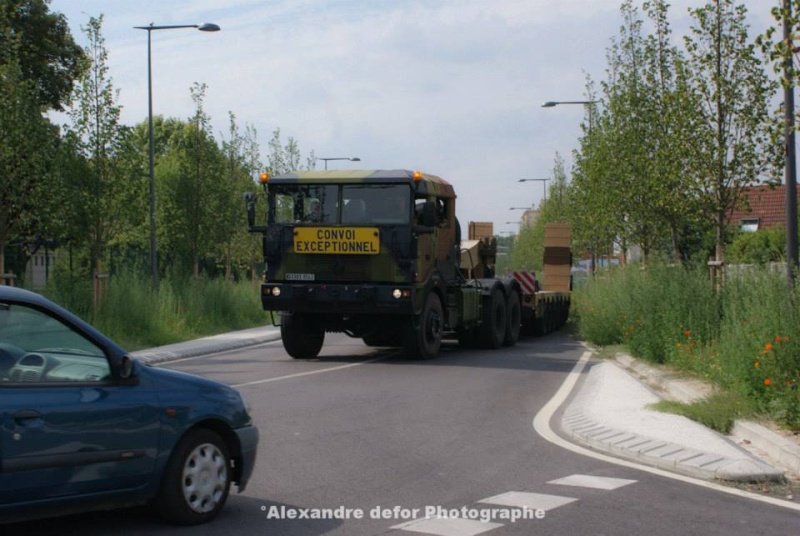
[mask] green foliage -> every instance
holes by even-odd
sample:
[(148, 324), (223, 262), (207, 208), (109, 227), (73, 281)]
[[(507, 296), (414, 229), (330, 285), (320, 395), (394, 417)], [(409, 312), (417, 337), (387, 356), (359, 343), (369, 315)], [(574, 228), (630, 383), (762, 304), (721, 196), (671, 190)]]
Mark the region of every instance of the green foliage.
[(726, 282), (720, 292), (713, 290), (706, 267), (700, 265), (691, 269), (657, 262), (646, 271), (632, 266), (608, 272), (574, 292), (574, 313), (581, 337), (596, 344), (607, 345), (622, 342), (633, 355), (701, 375), (734, 395), (747, 399), (749, 407), (768, 414), (784, 425), (796, 430), (800, 427), (800, 291), (787, 294), (785, 275), (756, 267), (735, 271), (729, 268)]
[(24, 80), (21, 66), (6, 53), (4, 59), (8, 62), (0, 65), (0, 193), (0, 273), (5, 273), (4, 260), (4, 248), (14, 237), (21, 236), (29, 237), (44, 232), (47, 224), (40, 209), (47, 191), (46, 186), (58, 135), (50, 124), (42, 117), (33, 82)]
[(20, 65), (23, 79), (30, 82), (36, 90), (36, 101), (43, 107), (63, 110), (63, 104), (68, 103), (73, 85), (85, 66), (83, 50), (73, 41), (66, 18), (62, 14), (49, 12), (49, 0), (3, 0), (0, 4), (0, 65), (16, 62)]
[(659, 411), (679, 414), (696, 421), (714, 430), (726, 435), (730, 433), (736, 420), (750, 418), (757, 414), (757, 410), (752, 402), (746, 398), (734, 392), (725, 391), (716, 393), (700, 401), (690, 404), (671, 401), (660, 401), (650, 407)]
[(148, 278), (130, 272), (111, 277), (101, 308), (93, 311), (91, 282), (65, 271), (57, 271), (45, 293), (48, 297), (78, 314), (125, 347), (130, 350), (167, 344), (222, 332), (262, 325), (270, 321), (268, 315), (262, 310), (257, 287), (251, 282), (236, 283), (220, 279), (162, 279), (158, 294), (153, 293)]
[(726, 251), (727, 262), (734, 264), (752, 264), (763, 265), (774, 262), (785, 262), (786, 231), (782, 228), (764, 230), (756, 232), (743, 232), (736, 236)]

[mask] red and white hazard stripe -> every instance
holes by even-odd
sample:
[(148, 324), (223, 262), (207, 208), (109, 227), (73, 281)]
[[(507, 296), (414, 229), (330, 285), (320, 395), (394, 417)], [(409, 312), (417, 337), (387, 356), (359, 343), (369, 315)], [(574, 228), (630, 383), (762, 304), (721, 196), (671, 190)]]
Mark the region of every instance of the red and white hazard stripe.
[(532, 295), (536, 293), (537, 286), (536, 276), (535, 272), (515, 271), (511, 274), (520, 284), (525, 295)]

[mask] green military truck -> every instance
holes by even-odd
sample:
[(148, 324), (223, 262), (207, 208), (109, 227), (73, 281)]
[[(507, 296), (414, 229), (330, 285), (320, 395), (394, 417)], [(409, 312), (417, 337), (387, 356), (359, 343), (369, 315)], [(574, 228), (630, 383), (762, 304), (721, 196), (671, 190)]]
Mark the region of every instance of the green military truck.
[(312, 359), (320, 353), (326, 332), (343, 332), (372, 346), (404, 347), (409, 358), (428, 359), (437, 355), (443, 338), (457, 338), (461, 344), (494, 348), (517, 343), (521, 329), (523, 292), (516, 278), (494, 278), (493, 253), (497, 249), (493, 239), (483, 239), (475, 254), (461, 247), (460, 226), (455, 214), (456, 195), (451, 184), (434, 175), (404, 170), (349, 171), (301, 171), (273, 176), (261, 175), (264, 195), (249, 194), (246, 198), (249, 231), (263, 234), (264, 273), (260, 296), (265, 310), (280, 313), (281, 338), (288, 354), (297, 359)]

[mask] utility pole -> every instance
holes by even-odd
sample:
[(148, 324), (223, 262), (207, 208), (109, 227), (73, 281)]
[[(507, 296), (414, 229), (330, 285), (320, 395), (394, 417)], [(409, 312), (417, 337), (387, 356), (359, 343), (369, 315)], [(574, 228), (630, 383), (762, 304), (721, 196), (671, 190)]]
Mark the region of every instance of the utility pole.
[(787, 285), (789, 290), (793, 289), (795, 276), (798, 266), (798, 232), (797, 209), (797, 187), (795, 142), (794, 95), (795, 72), (793, 62), (794, 48), (792, 36), (792, 0), (783, 0), (783, 36), (785, 45), (784, 72), (784, 105), (785, 123), (784, 127), (785, 137), (785, 179), (787, 240), (786, 244), (787, 262)]

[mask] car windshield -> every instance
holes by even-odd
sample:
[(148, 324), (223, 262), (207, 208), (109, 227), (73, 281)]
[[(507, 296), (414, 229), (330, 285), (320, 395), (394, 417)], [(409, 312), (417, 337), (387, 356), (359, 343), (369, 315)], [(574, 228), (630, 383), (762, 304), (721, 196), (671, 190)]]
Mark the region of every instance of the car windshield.
[(270, 223), (309, 223), (365, 225), (409, 224), (412, 214), (410, 187), (404, 184), (347, 184), (343, 185), (283, 185), (270, 187)]

